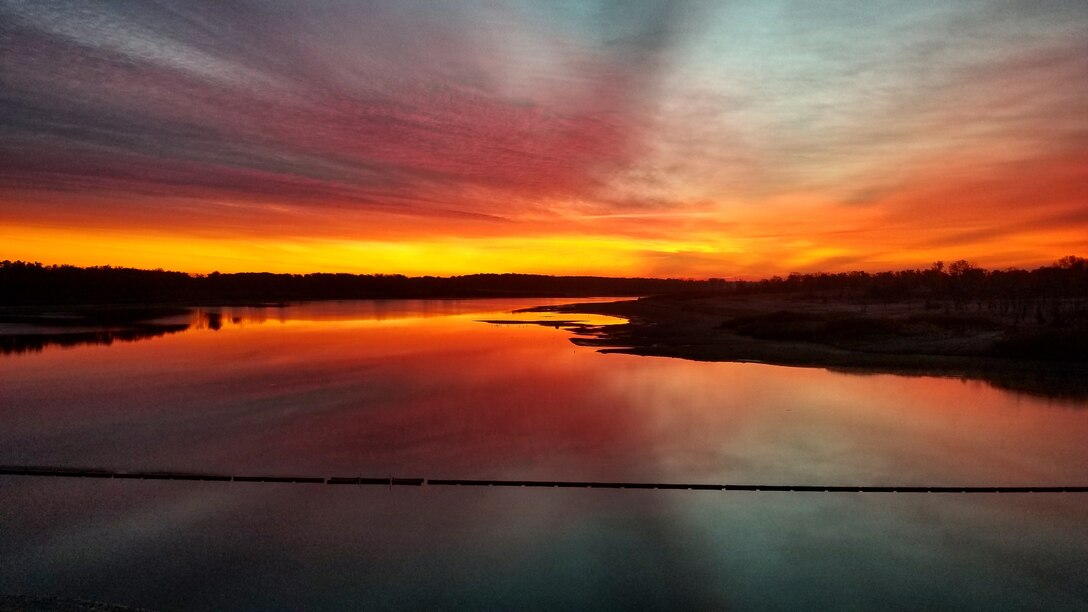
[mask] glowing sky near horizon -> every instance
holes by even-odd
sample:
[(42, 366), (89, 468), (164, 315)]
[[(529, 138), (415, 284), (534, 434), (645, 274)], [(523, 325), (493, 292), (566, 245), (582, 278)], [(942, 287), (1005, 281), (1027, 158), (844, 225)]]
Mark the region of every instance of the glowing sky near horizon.
[(1032, 266), (1088, 251), (1088, 2), (515, 2), (64, 2), (0, 0), (0, 259), (167, 268), (194, 272), (256, 270), (457, 274), (483, 271), (703, 277), (758, 276), (796, 271), (903, 268), (963, 257), (987, 267)]

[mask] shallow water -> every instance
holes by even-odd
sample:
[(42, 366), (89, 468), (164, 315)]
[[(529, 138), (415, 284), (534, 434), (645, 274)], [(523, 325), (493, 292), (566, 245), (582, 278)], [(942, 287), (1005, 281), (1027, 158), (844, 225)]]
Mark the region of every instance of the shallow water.
[[(0, 356), (0, 463), (334, 476), (848, 485), (1031, 486), (1088, 484), (1088, 404), (1017, 395), (960, 379), (841, 374), (822, 370), (603, 354), (570, 343), (567, 331), (532, 325), (492, 325), (480, 319), (578, 319), (603, 324), (607, 317), (509, 313), (512, 309), (552, 302), (536, 300), (328, 302), (276, 308), (225, 308), (195, 315), (189, 330), (127, 342), (90, 344)], [(168, 482), (0, 477), (0, 593), (89, 599), (157, 609), (444, 608), (795, 608), (799, 607), (1084, 608), (1088, 603), (1088, 494), (857, 494), (404, 487), (330, 487), (324, 485)]]

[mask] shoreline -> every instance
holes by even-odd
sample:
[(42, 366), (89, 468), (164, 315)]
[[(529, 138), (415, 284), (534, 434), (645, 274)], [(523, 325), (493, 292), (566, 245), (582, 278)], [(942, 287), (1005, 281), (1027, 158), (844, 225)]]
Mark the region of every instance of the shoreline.
[[(815, 302), (757, 295), (690, 298), (658, 297), (624, 301), (537, 307), (526, 311), (610, 315), (627, 320), (622, 324), (575, 327), (572, 343), (609, 353), (678, 358), (698, 361), (752, 363), (791, 367), (815, 367), (851, 374), (887, 374), (949, 377), (983, 381), (997, 388), (1053, 398), (1082, 400), (1088, 397), (1088, 360), (1068, 358), (1062, 350), (1046, 355), (1046, 343), (1054, 334), (1043, 326), (1019, 326), (1013, 330), (997, 317), (967, 313), (935, 315), (900, 305), (876, 307), (843, 302)], [(1018, 345), (1009, 339), (1034, 339), (1037, 343), (1020, 342), (1031, 349), (1031, 358), (1008, 353)], [(1062, 330), (1064, 343), (1078, 343), (1084, 330)]]
[[(1079, 308), (1068, 314), (1072, 323), (1060, 328), (1022, 320), (1012, 323), (1009, 317), (978, 309), (951, 309), (947, 304), (932, 308), (900, 303), (871, 304), (831, 299), (758, 294), (696, 295), (676, 295), (536, 306), (516, 311), (606, 315), (626, 321), (612, 324), (589, 324), (574, 320), (484, 320), (495, 324), (533, 324), (563, 329), (573, 334), (570, 342), (602, 352), (717, 362), (757, 363), (777, 366), (819, 368), (856, 375), (885, 374), (950, 377), (983, 381), (997, 388), (1051, 398), (1083, 401), (1088, 397), (1088, 313)], [(179, 320), (201, 306), (173, 304), (0, 307), (0, 355), (36, 352), (46, 347), (138, 341), (184, 331), (191, 325)]]

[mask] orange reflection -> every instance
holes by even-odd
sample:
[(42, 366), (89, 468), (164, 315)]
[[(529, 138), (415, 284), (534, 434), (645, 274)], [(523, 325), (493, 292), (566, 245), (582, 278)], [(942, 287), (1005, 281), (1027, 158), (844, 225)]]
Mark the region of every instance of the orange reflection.
[(404, 302), (396, 313), (354, 312), (346, 302), (339, 313), (314, 311), (307, 305), (268, 310), (265, 324), (228, 323), (218, 332), (195, 330), (137, 343), (85, 347), (6, 358), (3, 417), (9, 425), (0, 435), (0, 445), (30, 463), (154, 467), (215, 471), (412, 474), (426, 477), (846, 484), (1007, 485), (1078, 484), (1087, 455), (1088, 415), (1082, 404), (1058, 404), (954, 379), (846, 375), (822, 370), (600, 354), (571, 344), (567, 332), (537, 326), (484, 324), (477, 319), (503, 318), (526, 299), (486, 312), (467, 307), (452, 316), (432, 316)]

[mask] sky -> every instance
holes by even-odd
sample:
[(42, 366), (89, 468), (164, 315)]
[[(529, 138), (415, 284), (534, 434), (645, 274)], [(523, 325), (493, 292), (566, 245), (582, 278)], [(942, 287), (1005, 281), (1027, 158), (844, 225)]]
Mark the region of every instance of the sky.
[(964, 258), (988, 268), (1033, 267), (1088, 252), (1088, 1), (845, 2), (523, 1), (244, 2), (214, 1), (65, 2), (0, 0), (0, 259), (182, 270), (460, 274), (478, 272), (750, 278), (794, 272), (903, 269)]

